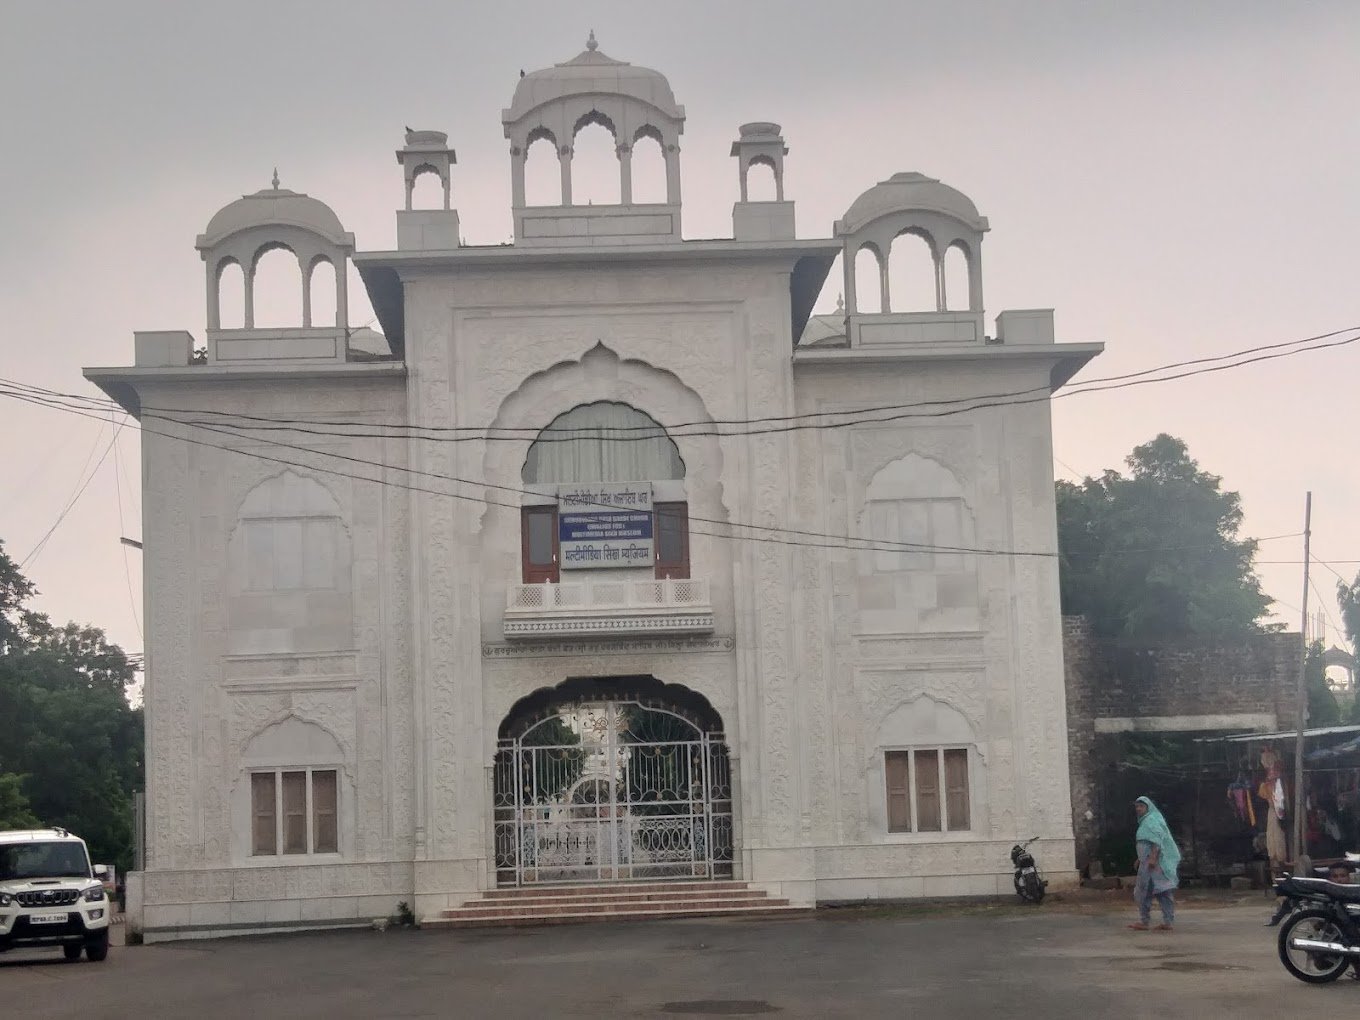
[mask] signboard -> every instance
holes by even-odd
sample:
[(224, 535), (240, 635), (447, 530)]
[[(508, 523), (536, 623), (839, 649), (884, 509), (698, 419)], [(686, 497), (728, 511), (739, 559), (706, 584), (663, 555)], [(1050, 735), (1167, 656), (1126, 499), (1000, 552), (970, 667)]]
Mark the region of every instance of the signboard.
[(565, 570), (651, 566), (654, 561), (652, 521), (652, 488), (650, 483), (601, 483), (577, 484), (565, 487), (559, 492), (559, 540), (561, 568)]

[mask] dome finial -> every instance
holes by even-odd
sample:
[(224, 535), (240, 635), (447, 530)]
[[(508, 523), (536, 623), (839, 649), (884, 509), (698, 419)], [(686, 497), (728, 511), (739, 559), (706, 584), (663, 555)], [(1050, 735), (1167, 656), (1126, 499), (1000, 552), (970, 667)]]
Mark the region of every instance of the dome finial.
[(838, 293), (836, 305), (836, 313), (844, 313), (844, 303), (843, 294)]
[(589, 32), (586, 48), (589, 51), (596, 51), (598, 48), (598, 43), (592, 27)]
[(280, 182), (277, 167), (274, 167), (272, 179), (272, 189), (276, 191), (279, 190)]

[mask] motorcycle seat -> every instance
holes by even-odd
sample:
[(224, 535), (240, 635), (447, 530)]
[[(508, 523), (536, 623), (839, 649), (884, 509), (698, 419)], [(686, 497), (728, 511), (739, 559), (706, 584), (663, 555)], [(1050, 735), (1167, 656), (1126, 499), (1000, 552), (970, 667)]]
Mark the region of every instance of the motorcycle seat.
[(1284, 894), (1321, 894), (1340, 901), (1351, 903), (1360, 903), (1360, 886), (1334, 883), (1329, 880), (1320, 878), (1289, 878), (1281, 881), (1277, 886), (1278, 891)]
[(1326, 881), (1328, 893), (1338, 899), (1351, 903), (1360, 903), (1360, 886), (1346, 884), (1346, 885)]

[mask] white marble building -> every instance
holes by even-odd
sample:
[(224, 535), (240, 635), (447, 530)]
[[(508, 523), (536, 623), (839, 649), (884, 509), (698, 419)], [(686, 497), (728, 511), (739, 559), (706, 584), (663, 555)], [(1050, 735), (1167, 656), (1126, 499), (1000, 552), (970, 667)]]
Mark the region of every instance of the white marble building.
[[(577, 58), (521, 78), (502, 118), (512, 157), (514, 244), (464, 243), (449, 183), (456, 159), (444, 133), (409, 130), (398, 156), (407, 189), (394, 250), (362, 252), (325, 203), (276, 186), (227, 204), (198, 237), (207, 291), (206, 357), (188, 332), (137, 333), (134, 366), (85, 372), (142, 421), (147, 622), (147, 819), (145, 872), (133, 878), (130, 913), (149, 939), (352, 922), (390, 913), (404, 900), (425, 917), (501, 884), (731, 876), (800, 902), (1010, 892), (1010, 844), (1036, 835), (1038, 860), (1057, 882), (1074, 873), (1056, 560), (977, 550), (1052, 551), (1055, 523), (1048, 396), (1100, 350), (1099, 344), (1055, 344), (1051, 310), (1002, 311), (989, 334), (982, 303), (982, 243), (989, 224), (965, 195), (920, 173), (898, 174), (855, 197), (826, 238), (798, 239), (784, 183), (785, 142), (776, 123), (744, 124), (732, 148), (741, 184), (731, 239), (683, 239), (679, 142), (686, 116), (662, 74), (606, 57), (592, 41)], [(572, 204), (572, 140), (588, 124), (605, 125), (619, 144), (620, 204)], [(261, 253), (281, 247), (298, 257), (305, 292), (294, 328), (256, 327), (251, 284)], [(889, 292), (891, 252), (905, 241), (927, 246), (935, 300), (905, 311)], [(552, 155), (560, 162), (561, 204), (526, 204), (525, 161)], [(349, 328), (344, 289), (349, 259), (358, 266), (383, 334)], [(224, 329), (218, 286), (224, 271), (244, 272), (243, 324)], [(662, 168), (664, 201), (633, 200), (634, 155)], [(416, 178), (432, 172), (443, 186), (442, 208), (412, 209)], [(311, 287), (334, 273), (335, 320), (311, 315)], [(836, 315), (810, 316), (823, 285), (845, 296)], [(750, 200), (757, 174), (774, 180), (768, 200)], [(826, 278), (839, 254), (845, 281)]]

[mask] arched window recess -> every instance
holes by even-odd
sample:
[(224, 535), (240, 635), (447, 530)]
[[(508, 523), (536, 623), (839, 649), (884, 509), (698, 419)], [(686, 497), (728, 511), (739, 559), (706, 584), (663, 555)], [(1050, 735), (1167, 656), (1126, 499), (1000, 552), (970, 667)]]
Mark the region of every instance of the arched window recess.
[(656, 578), (687, 579), (690, 575), (687, 504), (684, 484), (685, 466), (675, 443), (657, 421), (637, 408), (618, 402), (601, 401), (578, 406), (558, 416), (538, 434), (525, 459), (521, 475), (528, 491), (522, 511), (522, 574), (524, 583), (559, 583), (563, 571), (588, 575), (594, 570), (650, 569)]

